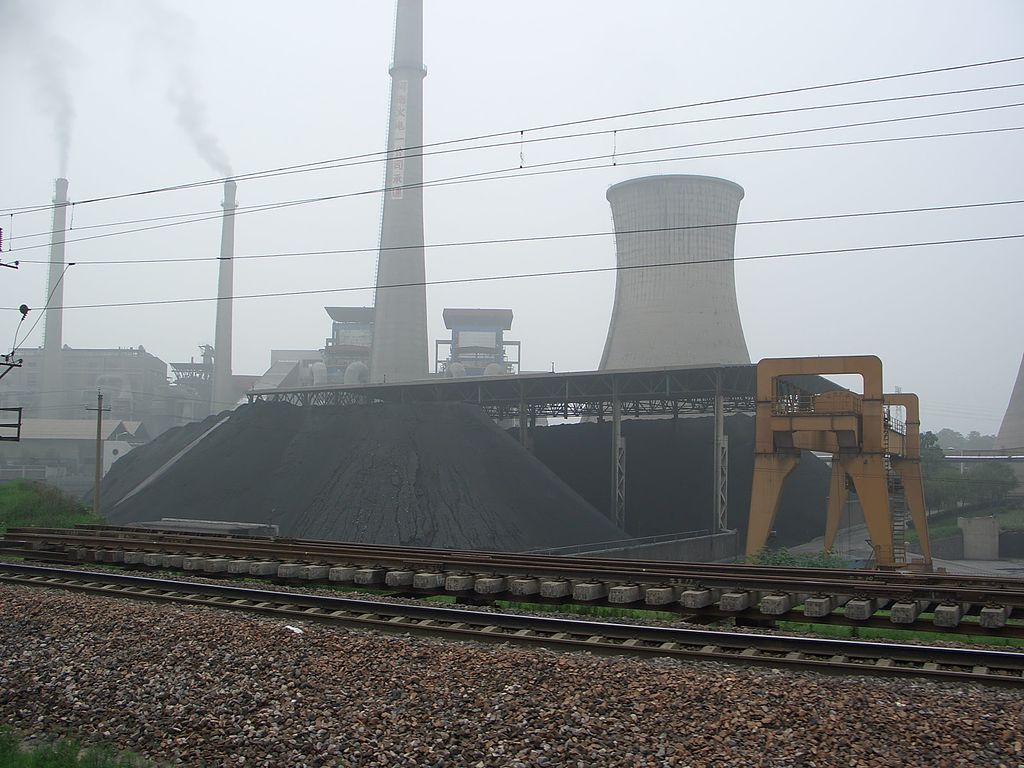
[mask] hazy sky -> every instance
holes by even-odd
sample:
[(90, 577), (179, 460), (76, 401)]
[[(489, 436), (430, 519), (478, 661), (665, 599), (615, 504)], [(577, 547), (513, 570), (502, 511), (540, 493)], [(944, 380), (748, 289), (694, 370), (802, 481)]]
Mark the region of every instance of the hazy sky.
[[(0, 0), (0, 208), (49, 203), (65, 140), (73, 201), (220, 177), (227, 162), (236, 174), (375, 152), (384, 149), (394, 4), (388, 0), (286, 3), (258, 0), (205, 2)], [(882, 104), (711, 122), (540, 143), (528, 141), (566, 131), (529, 131), (534, 126), (756, 93), (1024, 55), (1024, 4), (1017, 2), (747, 3), (425, 0), (425, 140), (429, 142), (523, 129), (525, 145), (433, 155), (423, 161), (427, 180), (510, 167), (592, 156), (698, 142), (1024, 102), (1024, 87)], [(921, 394), (925, 428), (996, 431), (1024, 351), (1021, 314), (1024, 240), (1008, 240), (923, 248), (739, 262), (736, 266), (739, 305), (752, 357), (877, 353), (885, 363), (886, 384)], [(651, 153), (655, 163), (433, 187), (425, 192), (426, 243), (611, 231), (605, 188), (627, 178), (658, 173), (698, 173), (728, 178), (746, 189), (740, 221), (1024, 199), (1024, 131), (679, 161), (666, 158), (731, 151), (1024, 126), (1024, 107)], [(170, 222), (119, 224), (136, 219), (207, 212), (210, 220), (68, 243), (65, 306), (215, 296), (221, 188), (210, 186), (75, 206), (71, 240)], [(238, 216), (236, 255), (364, 248), (366, 253), (239, 260), (235, 266), (236, 294), (366, 287), (374, 281), (381, 195), (361, 195)], [(524, 369), (588, 370), (598, 365), (610, 315), (613, 273), (428, 287), (430, 340), (446, 336), (440, 313), (445, 306), (506, 306), (516, 312), (511, 338), (521, 339)], [(1024, 205), (737, 228), (739, 259), (762, 254), (1022, 234)], [(167, 362), (188, 359), (213, 340), (213, 302), (128, 308), (67, 309), (64, 341), (74, 347), (144, 346)], [(236, 301), (234, 372), (263, 373), (273, 348), (320, 348), (331, 331), (324, 305), (370, 305), (372, 290)], [(591, 130), (1024, 82), (1024, 61), (1001, 65), (593, 123)], [(612, 237), (427, 249), (427, 280), (614, 265)], [(13, 338), (18, 304), (45, 305), (48, 212), (2, 217), (5, 261), (22, 259), (21, 269), (0, 274), (0, 338)], [(379, 162), (239, 183), (239, 204), (245, 206), (376, 190), (382, 182)], [(95, 260), (174, 259), (207, 258), (195, 263), (90, 265)], [(25, 344), (41, 345), (42, 323)]]

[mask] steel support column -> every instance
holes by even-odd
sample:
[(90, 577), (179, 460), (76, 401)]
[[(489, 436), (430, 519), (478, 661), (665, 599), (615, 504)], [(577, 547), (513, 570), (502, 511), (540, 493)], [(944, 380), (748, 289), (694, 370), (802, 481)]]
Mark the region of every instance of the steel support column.
[(612, 389), (612, 452), (611, 494), (611, 505), (610, 509), (614, 523), (625, 531), (625, 442), (621, 432), (621, 402), (618, 389), (618, 380), (613, 378)]
[(724, 422), (724, 399), (721, 388), (721, 379), (719, 375), (716, 379), (716, 393), (714, 403), (714, 470), (714, 481), (713, 518), (711, 529), (713, 534), (728, 529), (727, 519), (728, 495), (728, 438), (725, 433)]

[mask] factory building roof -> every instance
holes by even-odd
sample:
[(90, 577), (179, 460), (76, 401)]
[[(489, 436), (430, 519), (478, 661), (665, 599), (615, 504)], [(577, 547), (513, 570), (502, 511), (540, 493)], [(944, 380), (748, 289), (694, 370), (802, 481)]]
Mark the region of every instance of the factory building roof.
[(443, 312), (443, 318), (447, 329), (463, 328), (492, 328), (506, 330), (512, 329), (513, 311), (509, 309), (470, 308), (446, 308)]
[[(20, 440), (96, 440), (96, 423), (91, 419), (23, 419), (21, 429)], [(112, 420), (103, 422), (101, 434), (104, 440), (134, 438), (141, 425), (140, 421), (119, 421)], [(140, 437), (149, 438), (144, 429)]]
[(372, 323), (374, 319), (374, 307), (325, 307), (325, 309), (333, 321), (338, 322), (349, 322)]

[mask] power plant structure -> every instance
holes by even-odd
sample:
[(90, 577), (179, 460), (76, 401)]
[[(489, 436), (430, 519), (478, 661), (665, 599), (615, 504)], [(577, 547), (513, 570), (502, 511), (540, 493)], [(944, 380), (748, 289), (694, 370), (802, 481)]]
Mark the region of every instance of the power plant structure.
[(67, 211), (69, 206), (68, 191), (69, 184), (67, 178), (57, 178), (55, 182), (54, 207), (52, 224), (47, 293), (45, 311), (43, 369), (40, 407), (51, 414), (62, 404), (61, 387), (56, 384), (62, 380), (62, 352), (63, 279), (65, 268), (65, 246), (67, 226)]
[(734, 275), (734, 238), (739, 205), (745, 193), (741, 186), (724, 179), (694, 175), (661, 175), (633, 179), (610, 186), (606, 194), (612, 210), (616, 241), (617, 274), (614, 304), (600, 368), (605, 370), (723, 364), (748, 364), (750, 359), (739, 316)]
[(1011, 449), (1024, 448), (1024, 356), (1021, 363), (1012, 393), (997, 436), (996, 449)]
[[(1021, 363), (1012, 393), (998, 432), (996, 442), (996, 448), (1020, 453), (1024, 446), (1024, 356)], [(1016, 463), (1012, 465), (1020, 485), (1015, 493), (1024, 493), (1024, 464)]]
[(400, 382), (426, 378), (428, 374), (428, 353), (423, 222), (421, 146), (423, 142), (423, 79), (425, 75), (422, 52), (422, 0), (397, 0), (393, 58), (386, 168), (376, 283), (373, 327), (374, 332), (370, 363), (370, 381)]
[(229, 179), (224, 182), (224, 192), (218, 287), (215, 330), (211, 414), (233, 407), (238, 397), (232, 379), (232, 339), (234, 226), (236, 203), (236, 183)]

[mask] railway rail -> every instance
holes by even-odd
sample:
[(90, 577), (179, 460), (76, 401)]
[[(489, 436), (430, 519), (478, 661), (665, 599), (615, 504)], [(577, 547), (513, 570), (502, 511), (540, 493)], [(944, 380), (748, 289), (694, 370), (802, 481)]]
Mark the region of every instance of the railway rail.
[(267, 590), (3, 562), (0, 566), (0, 583), (84, 592), (106, 596), (265, 614), (291, 620), (323, 622), (338, 626), (571, 651), (768, 666), (786, 670), (808, 670), (836, 674), (906, 676), (1006, 686), (1024, 686), (1024, 654), (1004, 651), (880, 643), (670, 627), (655, 627), (406, 604)]
[(0, 543), (0, 553), (41, 561), (105, 563), (137, 568), (168, 568), (211, 575), (248, 576), (308, 582), (337, 582), (394, 589), (407, 594), (454, 594), (466, 599), (583, 603), (670, 611), (711, 621), (729, 616), (743, 622), (806, 621), (1024, 637), (1024, 624), (1012, 617), (1024, 615), (1024, 578), (969, 577), (935, 573), (908, 573), (652, 561), (436, 549), (160, 531), (130, 527), (84, 526), (71, 529), (10, 529)]

